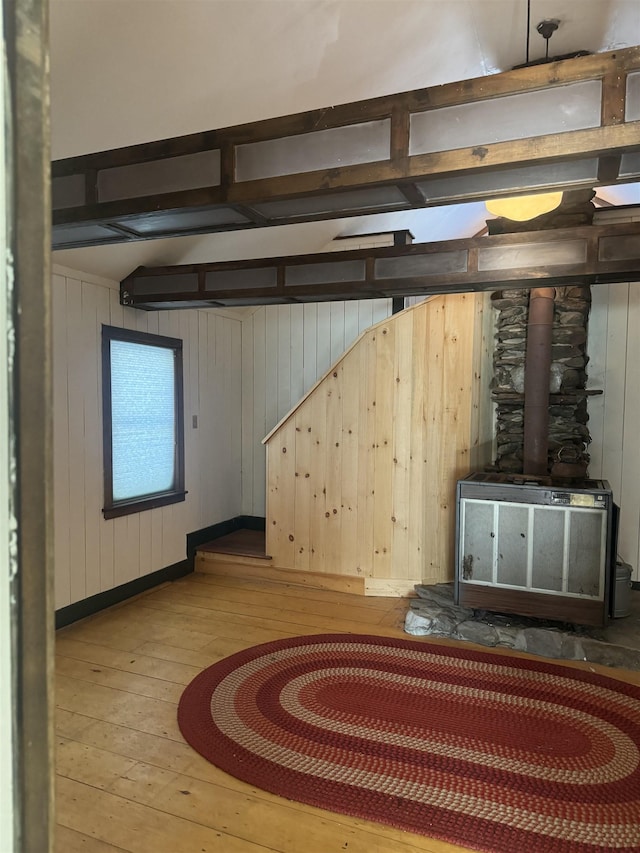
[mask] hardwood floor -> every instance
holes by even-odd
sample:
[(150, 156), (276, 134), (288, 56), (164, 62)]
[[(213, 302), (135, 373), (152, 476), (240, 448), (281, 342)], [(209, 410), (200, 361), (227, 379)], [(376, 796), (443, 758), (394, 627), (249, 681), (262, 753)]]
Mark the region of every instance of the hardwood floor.
[[(201, 669), (223, 657), (251, 645), (283, 637), (326, 632), (358, 632), (400, 637), (407, 603), (402, 599), (368, 598), (265, 581), (194, 574), (57, 632), (57, 853), (263, 853), (270, 850), (280, 853), (454, 853), (464, 848), (281, 799), (232, 778), (203, 759), (183, 741), (176, 722), (176, 707), (183, 688)], [(616, 673), (620, 677), (640, 684), (640, 673)]]

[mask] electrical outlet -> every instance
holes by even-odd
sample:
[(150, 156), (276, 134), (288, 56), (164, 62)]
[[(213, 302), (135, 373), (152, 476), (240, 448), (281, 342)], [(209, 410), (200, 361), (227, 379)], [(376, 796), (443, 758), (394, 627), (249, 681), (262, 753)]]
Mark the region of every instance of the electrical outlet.
[(198, 427), (198, 416), (194, 414), (193, 416), (192, 414), (192, 425), (193, 429), (197, 429)]

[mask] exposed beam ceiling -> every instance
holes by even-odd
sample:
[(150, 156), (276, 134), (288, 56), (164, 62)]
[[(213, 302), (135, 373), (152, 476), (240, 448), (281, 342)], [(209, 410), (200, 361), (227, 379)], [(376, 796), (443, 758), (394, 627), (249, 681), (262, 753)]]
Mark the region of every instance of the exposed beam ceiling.
[(223, 307), (404, 296), (528, 286), (538, 283), (547, 285), (576, 283), (593, 284), (623, 281), (640, 276), (640, 222), (506, 234), (470, 239), (248, 261), (137, 269), (121, 283), (121, 303), (146, 310), (197, 307)]
[(72, 247), (233, 230), (455, 203), (550, 188), (580, 188), (637, 181), (640, 176), (640, 47), (634, 47), (351, 104), (54, 162), (54, 245)]

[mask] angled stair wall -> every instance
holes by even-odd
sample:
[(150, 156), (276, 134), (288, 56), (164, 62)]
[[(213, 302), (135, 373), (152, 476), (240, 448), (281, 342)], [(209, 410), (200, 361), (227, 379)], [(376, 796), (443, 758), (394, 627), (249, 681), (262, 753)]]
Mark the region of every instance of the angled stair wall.
[(267, 446), (267, 552), (277, 567), (317, 574), (345, 575), (363, 579), (366, 594), (397, 595), (410, 591), (415, 583), (433, 583), (452, 579), (456, 479), (490, 460), (490, 413), (482, 389), (482, 363), (487, 359), (487, 297), (483, 294), (458, 294), (433, 298), (393, 316), (367, 330), (264, 440)]

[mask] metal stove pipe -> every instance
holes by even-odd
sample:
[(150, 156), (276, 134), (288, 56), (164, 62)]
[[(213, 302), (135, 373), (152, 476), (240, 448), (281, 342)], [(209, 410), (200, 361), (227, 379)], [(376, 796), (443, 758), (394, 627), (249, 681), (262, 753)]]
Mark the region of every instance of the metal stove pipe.
[(555, 288), (533, 288), (530, 294), (525, 362), (524, 445), (523, 474), (548, 475), (548, 443), (550, 376)]

